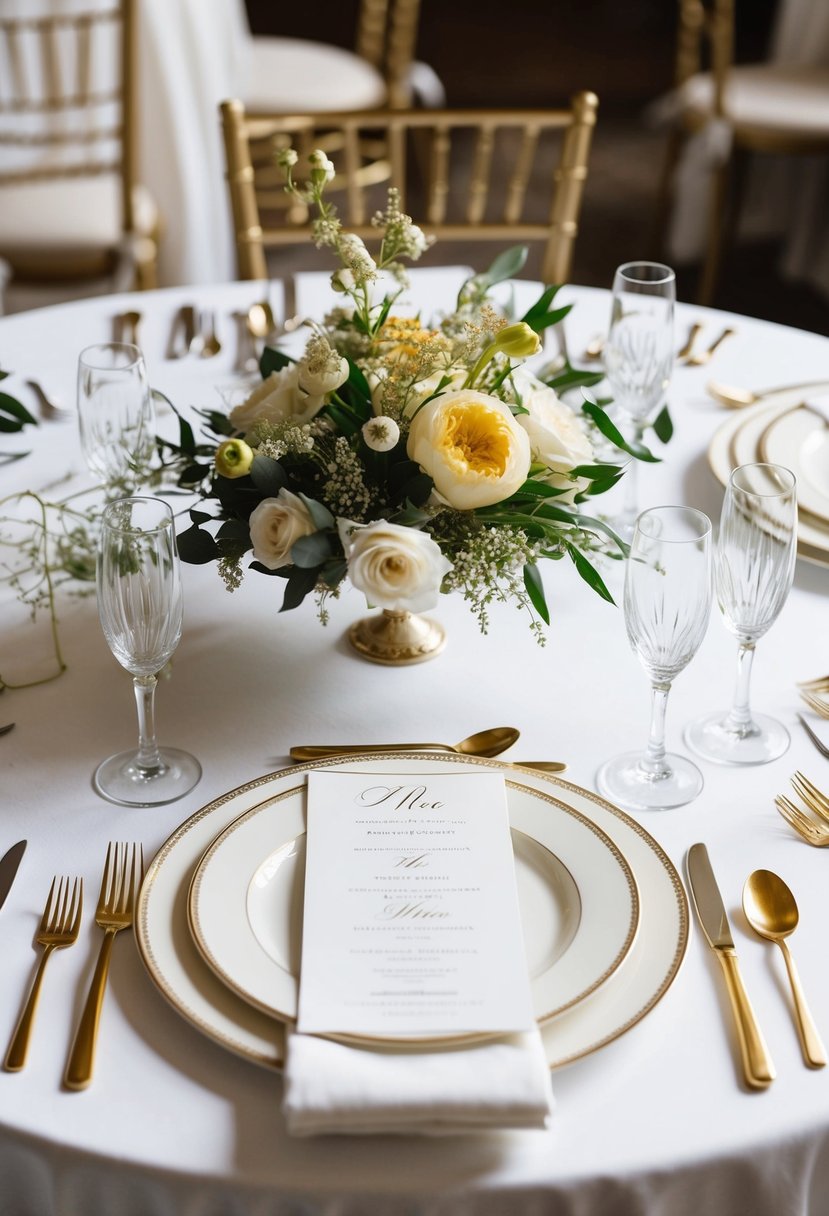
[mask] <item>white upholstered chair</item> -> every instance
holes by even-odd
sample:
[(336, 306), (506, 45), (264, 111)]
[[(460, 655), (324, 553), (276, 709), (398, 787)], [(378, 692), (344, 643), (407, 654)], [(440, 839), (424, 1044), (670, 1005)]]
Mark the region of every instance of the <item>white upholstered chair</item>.
[(101, 7), (55, 5), (35, 15), (7, 16), (7, 7), (0, 8), (0, 256), (12, 268), (6, 296), (11, 309), (106, 291), (154, 285), (158, 214), (149, 195), (137, 185), (134, 163), (134, 0), (114, 0)]
[[(679, 0), (680, 15), (677, 60), (677, 84), (674, 93), (660, 108), (672, 125), (661, 189), (660, 226), (663, 245), (672, 206), (682, 207), (690, 222), (702, 209), (705, 222), (705, 249), (699, 295), (699, 303), (710, 303), (714, 297), (724, 245), (736, 226), (742, 174), (748, 155), (773, 154), (798, 157), (829, 154), (829, 65), (793, 63), (780, 59), (764, 63), (740, 64), (733, 63), (735, 0)], [(681, 247), (684, 235), (674, 230), (674, 242)]]

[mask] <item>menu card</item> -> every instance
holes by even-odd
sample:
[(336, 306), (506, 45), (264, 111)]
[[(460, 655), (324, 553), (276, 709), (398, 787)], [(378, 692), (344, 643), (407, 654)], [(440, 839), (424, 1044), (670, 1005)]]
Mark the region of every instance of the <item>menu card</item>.
[(339, 773), (308, 774), (306, 875), (298, 1027), (303, 1032), (425, 1037), (472, 1032), (510, 1033), (529, 1029), (534, 1024), (521, 927), (503, 777), (494, 773), (405, 775)]

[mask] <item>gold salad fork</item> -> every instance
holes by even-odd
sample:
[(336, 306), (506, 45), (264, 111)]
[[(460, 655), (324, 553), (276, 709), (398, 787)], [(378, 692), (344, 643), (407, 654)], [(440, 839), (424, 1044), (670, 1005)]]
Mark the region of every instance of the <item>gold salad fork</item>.
[(70, 887), (70, 879), (55, 876), (52, 881), (43, 914), (35, 941), (43, 950), (29, 994), (10, 1043), (4, 1062), (4, 1068), (8, 1071), (20, 1071), (24, 1066), (46, 963), (54, 950), (71, 946), (77, 939), (82, 916), (83, 896), (83, 879), (75, 878)]
[(802, 773), (798, 769), (791, 778), (791, 784), (811, 812), (829, 826), (829, 798)]
[(97, 1034), (113, 943), (117, 933), (132, 926), (135, 900), (144, 872), (143, 847), (109, 843), (107, 851), (99, 898), (95, 916), (96, 923), (105, 933), (87, 1000), (75, 1036), (64, 1078), (64, 1085), (73, 1090), (86, 1089), (92, 1078)]
[(815, 693), (829, 691), (829, 674), (812, 679), (798, 682), (796, 687)]
[(801, 688), (800, 695), (806, 704), (820, 717), (824, 719), (829, 719), (829, 703), (822, 697), (808, 690)]
[(829, 845), (829, 825), (822, 821), (818, 821), (804, 811), (783, 794), (775, 797), (775, 804), (780, 814), (793, 829), (808, 843), (816, 847), (824, 847)]

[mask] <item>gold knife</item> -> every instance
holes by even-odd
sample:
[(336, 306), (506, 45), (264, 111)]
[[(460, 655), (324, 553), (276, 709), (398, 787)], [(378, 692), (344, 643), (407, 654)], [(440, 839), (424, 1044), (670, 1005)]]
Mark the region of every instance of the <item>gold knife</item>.
[(741, 978), (737, 958), (725, 908), (713, 872), (706, 847), (702, 842), (690, 847), (686, 861), (691, 894), (702, 929), (723, 970), (736, 1024), (745, 1079), (749, 1086), (756, 1089), (765, 1089), (777, 1075)]

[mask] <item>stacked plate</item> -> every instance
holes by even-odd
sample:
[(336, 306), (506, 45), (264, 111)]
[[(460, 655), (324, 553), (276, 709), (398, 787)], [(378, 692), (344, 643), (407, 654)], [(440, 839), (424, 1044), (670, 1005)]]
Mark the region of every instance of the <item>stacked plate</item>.
[(486, 760), (454, 756), (425, 756), (422, 752), (380, 756), (347, 756), (293, 767), (251, 782), (210, 803), (178, 828), (151, 863), (140, 894), (135, 930), (142, 958), (158, 989), (189, 1022), (231, 1051), (262, 1065), (279, 1069), (284, 1059), (284, 1026), (296, 1017), (303, 900), (305, 775), (311, 769), (336, 768), (355, 772), (424, 774), (476, 766), (503, 771), (505, 776), (523, 929), (534, 1004), (550, 1067), (559, 1067), (599, 1049), (640, 1021), (668, 990), (682, 964), (688, 936), (688, 908), (683, 886), (668, 857), (639, 824), (595, 795), (556, 778)]
[(709, 464), (720, 482), (725, 486), (733, 469), (740, 465), (757, 462), (775, 463), (789, 468), (796, 476), (799, 513), (798, 536), (798, 556), (817, 564), (829, 567), (829, 397), (823, 397), (812, 406), (803, 403), (802, 390), (799, 395), (793, 392), (777, 393), (764, 399), (762, 403), (740, 411), (728, 419), (716, 432), (709, 447)]

